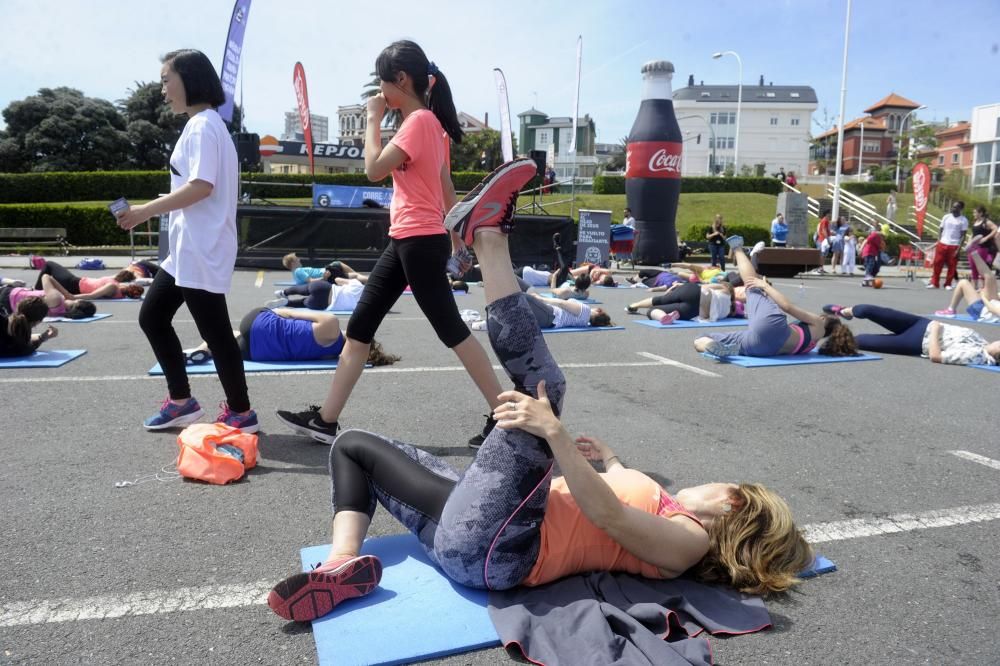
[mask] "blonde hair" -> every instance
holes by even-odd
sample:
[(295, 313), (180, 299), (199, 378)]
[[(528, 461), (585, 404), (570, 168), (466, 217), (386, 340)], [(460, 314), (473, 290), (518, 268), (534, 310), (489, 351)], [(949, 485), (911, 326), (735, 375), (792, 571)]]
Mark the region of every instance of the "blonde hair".
[(705, 557), (692, 569), (692, 573), (703, 582), (721, 583), (751, 594), (768, 594), (785, 592), (799, 582), (797, 575), (812, 563), (814, 556), (811, 548), (795, 524), (789, 507), (781, 497), (759, 484), (741, 484), (733, 493), (733, 511), (715, 519), (709, 527), (710, 548)]
[(291, 270), (293, 263), (298, 260), (297, 254), (294, 251), (285, 255), (282, 259), (282, 265), (287, 269)]

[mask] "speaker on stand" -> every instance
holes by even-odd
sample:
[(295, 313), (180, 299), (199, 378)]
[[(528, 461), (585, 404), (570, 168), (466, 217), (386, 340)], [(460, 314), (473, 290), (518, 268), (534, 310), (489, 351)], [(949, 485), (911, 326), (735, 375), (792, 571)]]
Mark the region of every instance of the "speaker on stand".
[[(253, 198), (252, 191), (252, 173), (260, 169), (260, 142), (259, 135), (255, 133), (238, 132), (232, 136), (236, 147), (238, 160), (241, 172), (248, 174), (247, 191), (241, 193), (240, 200), (245, 203), (252, 203)], [(260, 199), (268, 203), (266, 199)]]

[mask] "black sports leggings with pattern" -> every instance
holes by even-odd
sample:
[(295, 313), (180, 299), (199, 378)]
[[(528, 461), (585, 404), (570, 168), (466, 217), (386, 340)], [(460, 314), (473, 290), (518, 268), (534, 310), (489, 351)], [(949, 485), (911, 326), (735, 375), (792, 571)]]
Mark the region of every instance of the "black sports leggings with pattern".
[[(335, 441), (329, 457), (334, 511), (351, 510), (373, 515), (378, 502), (418, 538), (427, 555), (455, 582), (480, 589), (507, 589), (520, 583), (530, 572), (539, 553), (541, 525), (547, 505), (553, 459), (547, 442), (524, 431), (496, 428), (488, 435), (469, 468), (459, 473), (442, 460), (411, 445), (359, 430), (344, 431)], [(516, 293), (497, 300), (487, 308), (487, 326), (492, 347), (518, 391), (537, 397), (537, 384), (543, 380), (555, 413), (559, 415), (565, 392), (565, 379), (546, 346), (525, 294)]]

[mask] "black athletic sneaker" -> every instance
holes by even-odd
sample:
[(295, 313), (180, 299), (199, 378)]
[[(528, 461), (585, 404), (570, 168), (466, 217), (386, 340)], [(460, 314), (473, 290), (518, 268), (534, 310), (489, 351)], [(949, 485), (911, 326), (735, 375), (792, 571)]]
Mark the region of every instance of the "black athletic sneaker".
[(296, 413), (280, 410), (276, 411), (277, 418), (297, 433), (327, 444), (332, 444), (337, 435), (339, 427), (338, 422), (326, 422), (319, 416), (319, 406), (312, 405), (305, 411)]
[(468, 441), (468, 446), (473, 449), (479, 449), (482, 445), (486, 438), (493, 430), (497, 422), (491, 415), (486, 415), (487, 420), (481, 433), (474, 436)]

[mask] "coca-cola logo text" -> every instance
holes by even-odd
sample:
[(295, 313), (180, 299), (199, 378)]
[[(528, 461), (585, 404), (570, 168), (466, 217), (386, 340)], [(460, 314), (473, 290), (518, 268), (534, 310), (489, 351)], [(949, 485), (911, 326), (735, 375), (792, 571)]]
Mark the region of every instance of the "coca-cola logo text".
[(925, 190), (926, 176), (923, 169), (916, 169), (913, 174), (913, 184), (915, 207), (918, 210), (924, 210), (927, 205), (927, 195)]
[(310, 120), (310, 115), (308, 112), (308, 104), (304, 87), (305, 83), (303, 77), (297, 70), (293, 83), (300, 115), (300, 119), (304, 131), (309, 128)]
[(661, 141), (637, 141), (628, 143), (626, 157), (626, 178), (680, 178), (682, 169), (682, 146), (681, 142)]
[(651, 157), (648, 164), (648, 168), (651, 172), (666, 171), (674, 171), (680, 174), (681, 154), (670, 154), (664, 149), (660, 149)]

